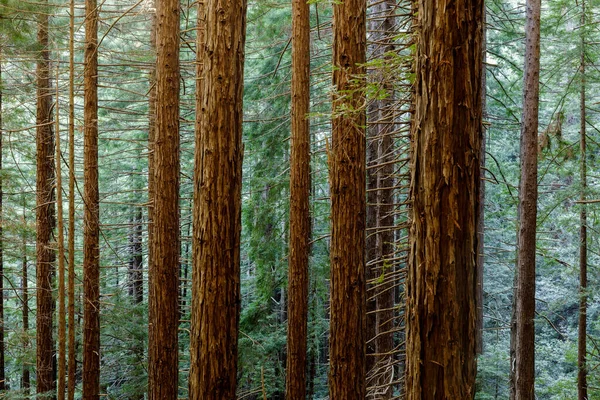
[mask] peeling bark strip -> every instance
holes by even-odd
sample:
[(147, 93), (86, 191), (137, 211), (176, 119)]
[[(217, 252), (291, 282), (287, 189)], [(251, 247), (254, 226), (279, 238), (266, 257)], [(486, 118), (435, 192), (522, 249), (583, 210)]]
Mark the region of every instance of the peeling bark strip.
[(154, 154), (153, 173), (154, 189), (151, 259), (159, 262), (153, 262), (151, 274), (149, 312), (151, 332), (149, 346), (149, 368), (148, 372), (150, 400), (173, 400), (178, 398), (178, 326), (179, 319), (178, 300), (179, 241), (179, 174), (180, 170), (179, 107), (179, 51), (180, 33), (179, 24), (180, 6), (178, 0), (156, 0), (156, 95), (155, 124), (153, 150)]
[(310, 130), (308, 117), (310, 97), (310, 17), (309, 6), (306, 0), (292, 0), (292, 36), (292, 125), (290, 171), (290, 233), (288, 287), (289, 292), (288, 313), (286, 381), (286, 397), (290, 399), (306, 399), (307, 327), (308, 307), (308, 274), (311, 228), (310, 205)]
[(517, 269), (517, 287), (516, 310), (517, 319), (516, 340), (516, 400), (529, 400), (534, 398), (535, 364), (535, 329), (534, 325), (535, 309), (535, 275), (537, 199), (538, 195), (537, 180), (537, 160), (538, 146), (537, 142), (538, 126), (540, 49), (540, 26), (541, 0), (527, 0), (526, 46), (525, 57), (523, 110), (521, 140), (521, 173), (519, 197), (519, 223)]
[(481, 97), (483, 0), (426, 0), (418, 4), (418, 26), (415, 89), (415, 111), (412, 129), (413, 147), (412, 184), (413, 218), (411, 230), (411, 246), (407, 290), (407, 357), (406, 400), (439, 399), (471, 399), (475, 396), (476, 354), (476, 264), (478, 203), (480, 180), (480, 150), (482, 130), (482, 104)]
[(240, 306), (240, 255), (242, 167), (243, 73), (246, 24), (246, 0), (206, 0), (199, 2), (198, 25), (195, 171), (194, 177), (193, 236), (192, 314), (191, 329), (189, 392), (190, 400), (236, 399), (237, 340)]
[(98, 12), (96, 0), (86, 0), (85, 5), (86, 16), (85, 27), (84, 78), (84, 218), (84, 257), (83, 262), (84, 284), (84, 317), (83, 376), (83, 400), (98, 400), (100, 393), (100, 277), (99, 256), (99, 199), (98, 176), (98, 62), (97, 50)]
[(37, 237), (36, 246), (37, 264), (36, 268), (37, 288), (37, 307), (36, 326), (37, 360), (36, 364), (37, 390), (38, 394), (56, 390), (53, 371), (54, 340), (53, 333), (53, 321), (54, 301), (52, 295), (55, 254), (51, 244), (52, 238), (52, 232), (55, 225), (53, 188), (54, 182), (54, 161), (52, 119), (52, 96), (50, 82), (48, 35), (48, 14), (41, 12), (38, 17), (38, 43), (41, 49), (36, 71), (37, 78), (36, 147), (37, 151), (36, 208), (36, 227)]
[(359, 0), (347, 0), (334, 3), (333, 30), (333, 83), (336, 91), (333, 100), (332, 147), (329, 162), (332, 206), (331, 217), (332, 227), (331, 250), (331, 299), (329, 395), (331, 400), (364, 400), (366, 393), (366, 289), (365, 256), (366, 190), (366, 134), (365, 129), (366, 117), (364, 89), (366, 49), (366, 2)]

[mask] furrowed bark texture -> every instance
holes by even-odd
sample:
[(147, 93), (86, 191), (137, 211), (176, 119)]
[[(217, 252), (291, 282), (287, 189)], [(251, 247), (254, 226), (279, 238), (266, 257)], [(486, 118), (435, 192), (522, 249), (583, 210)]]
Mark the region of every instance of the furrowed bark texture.
[(37, 238), (36, 245), (37, 263), (36, 267), (37, 293), (36, 339), (37, 347), (36, 367), (37, 385), (37, 393), (44, 393), (55, 390), (55, 383), (53, 371), (54, 342), (53, 331), (53, 324), (54, 302), (52, 295), (52, 286), (55, 255), (52, 245), (52, 232), (55, 225), (53, 188), (54, 182), (54, 162), (52, 118), (52, 96), (50, 80), (48, 38), (48, 15), (41, 12), (38, 18), (38, 43), (41, 48), (36, 70), (37, 80), (37, 110), (36, 125), (37, 172), (36, 187), (37, 194), (36, 203), (36, 228)]
[(524, 74), (524, 94), (521, 139), (521, 174), (519, 198), (519, 248), (517, 260), (518, 266), (516, 309), (517, 320), (516, 341), (516, 400), (529, 400), (534, 398), (535, 364), (535, 329), (534, 325), (535, 309), (535, 276), (537, 199), (538, 195), (537, 182), (537, 175), (539, 83), (540, 47), (540, 24), (541, 0), (529, 0), (525, 3), (527, 8), (525, 65)]
[(153, 244), (151, 249), (153, 262), (151, 294), (150, 298), (152, 341), (149, 345), (149, 400), (178, 399), (178, 315), (179, 227), (179, 88), (180, 75), (179, 68), (179, 0), (156, 0), (156, 33), (157, 49), (156, 72), (156, 128), (154, 134), (154, 165)]
[(311, 228), (310, 206), (309, 202), (311, 186), (310, 177), (310, 130), (308, 117), (310, 97), (310, 17), (309, 6), (305, 0), (293, 0), (292, 5), (292, 119), (290, 190), (290, 243), (289, 247), (288, 304), (287, 356), (286, 375), (286, 397), (290, 399), (306, 399), (306, 393), (308, 293), (308, 274)]
[(90, 400), (99, 399), (100, 390), (100, 292), (99, 239), (99, 199), (98, 176), (98, 95), (97, 82), (98, 64), (97, 47), (98, 13), (96, 0), (86, 0), (85, 5), (86, 18), (85, 25), (84, 78), (84, 223), (84, 248), (83, 270), (84, 276), (84, 300), (83, 361), (83, 400)]
[(471, 399), (475, 396), (476, 354), (476, 265), (478, 204), (480, 180), (480, 151), (482, 128), (482, 106), (481, 97), (483, 0), (430, 0), (419, 3), (415, 92), (415, 111), (412, 128), (413, 144), (412, 184), (411, 193), (413, 205), (407, 290), (407, 355), (406, 400), (443, 399)]
[[(587, 181), (586, 120), (586, 69), (585, 46), (585, 36), (582, 30), (581, 39), (580, 70), (581, 78), (580, 101), (580, 179), (581, 183), (580, 200), (582, 201), (580, 213), (580, 257), (579, 261), (580, 271), (580, 300), (578, 334), (578, 400), (588, 400), (587, 379), (587, 257), (587, 206), (584, 202), (586, 201)], [(581, 25), (583, 30), (586, 23), (585, 13), (586, 11), (585, 4), (585, 0), (582, 0), (581, 7)]]
[(366, 35), (366, 1), (347, 0), (334, 4), (333, 29), (333, 83), (335, 90), (333, 101), (332, 144), (329, 161), (332, 209), (331, 213), (332, 231), (330, 256), (331, 260), (330, 341), (329, 397), (333, 400), (364, 399), (366, 394), (366, 317), (365, 225), (366, 213), (366, 146), (365, 133), (366, 117), (364, 87), (365, 83)]
[(246, 0), (207, 0), (199, 3), (197, 87), (195, 175), (193, 221), (193, 247), (192, 310), (189, 391), (190, 400), (205, 399), (232, 399), (236, 397), (237, 340), (240, 306), (240, 259), (242, 147), (242, 119), (244, 46), (246, 26)]

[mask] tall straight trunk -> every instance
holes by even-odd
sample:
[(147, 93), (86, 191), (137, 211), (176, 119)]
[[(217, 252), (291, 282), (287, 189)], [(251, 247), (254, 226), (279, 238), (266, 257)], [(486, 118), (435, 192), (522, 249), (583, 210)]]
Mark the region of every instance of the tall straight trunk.
[(242, 167), (243, 75), (247, 0), (207, 0), (199, 3), (198, 21), (196, 128), (195, 177), (193, 219), (192, 321), (191, 326), (189, 393), (190, 400), (205, 399), (233, 399), (236, 395), (237, 341), (240, 306), (240, 252)]
[(56, 143), (55, 163), (56, 179), (57, 229), (58, 271), (58, 298), (59, 304), (58, 317), (58, 379), (57, 396), (58, 400), (65, 400), (66, 376), (66, 319), (65, 296), (65, 267), (64, 260), (65, 256), (64, 241), (63, 207), (62, 200), (62, 184), (61, 165), (62, 167), (60, 136), (60, 123), (59, 119), (60, 115), (58, 77), (59, 79), (59, 70), (57, 67), (56, 76), (56, 101), (55, 105), (56, 119), (55, 123)]
[(156, 125), (154, 141), (154, 179), (152, 260), (161, 260), (153, 263), (150, 309), (152, 333), (149, 345), (149, 364), (148, 377), (150, 384), (149, 400), (177, 399), (178, 395), (178, 285), (180, 241), (179, 234), (179, 85), (180, 78), (179, 63), (179, 14), (180, 6), (178, 0), (156, 0), (156, 39), (157, 49), (156, 72)]
[(516, 400), (528, 400), (534, 398), (535, 364), (535, 338), (534, 319), (535, 315), (536, 227), (538, 187), (537, 186), (537, 149), (539, 92), (540, 42), (540, 26), (541, 0), (527, 0), (526, 44), (524, 78), (524, 91), (521, 142), (521, 173), (519, 199), (519, 221), (517, 269), (518, 274), (517, 283), (516, 312), (517, 317), (516, 342), (516, 373), (515, 378)]
[(364, 399), (366, 395), (366, 284), (365, 257), (366, 189), (366, 142), (365, 137), (366, 113), (363, 107), (364, 98), (366, 47), (366, 1), (347, 0), (334, 4), (333, 27), (333, 83), (335, 90), (333, 101), (332, 144), (329, 162), (332, 206), (331, 215), (332, 231), (330, 256), (331, 260), (330, 333), (329, 347), (330, 351), (329, 396), (332, 400), (350, 399)]
[[(28, 280), (27, 242), (26, 229), (26, 220), (25, 216), (26, 208), (24, 205), (23, 210), (23, 226), (22, 249), (22, 278), (21, 282), (22, 290), (22, 309), (23, 339), (22, 344), (24, 349), (28, 349), (30, 345), (28, 333), (29, 329), (29, 303)], [(24, 396), (28, 398), (30, 391), (30, 369), (28, 364), (23, 363), (22, 368), (21, 388)]]
[(487, 94), (486, 63), (487, 41), (486, 16), (485, 3), (482, 19), (483, 17), (482, 68), (482, 72), (481, 76), (482, 82), (481, 98), (482, 104), (482, 117), (484, 121), (482, 125), (482, 136), (480, 156), (481, 173), (481, 181), (479, 193), (478, 225), (477, 229), (478, 233), (477, 260), (477, 354), (483, 354), (483, 299), (484, 301), (483, 290), (484, 258), (484, 238), (485, 226), (484, 222), (485, 200), (485, 175), (486, 153), (486, 133), (487, 129), (485, 123), (487, 116), (487, 103), (486, 98)]
[[(382, 82), (385, 98), (378, 101), (378, 116), (379, 136), (377, 149), (379, 166), (377, 170), (377, 206), (378, 210), (377, 225), (377, 275), (382, 281), (377, 294), (377, 316), (376, 320), (377, 330), (377, 337), (375, 345), (378, 360), (382, 370), (381, 383), (390, 382), (393, 369), (390, 365), (394, 345), (393, 338), (395, 293), (396, 281), (389, 276), (394, 276), (393, 261), (388, 261), (394, 257), (394, 232), (392, 228), (395, 224), (394, 215), (394, 165), (393, 161), (395, 156), (393, 138), (394, 128), (394, 112), (393, 89), (389, 82)], [(387, 0), (378, 5), (380, 18), (384, 18), (380, 24), (380, 28), (383, 33), (381, 47), (381, 57), (387, 60), (394, 49), (393, 38), (394, 14), (396, 10), (394, 0)], [(393, 394), (391, 385), (380, 395), (382, 399), (391, 398)]]
[(411, 195), (413, 206), (407, 291), (406, 399), (473, 399), (475, 394), (476, 358), (476, 261), (480, 176), (480, 151), (482, 131), (482, 103), (481, 98), (483, 1), (427, 0), (419, 3), (416, 65), (415, 110), (412, 127), (413, 153)]
[[(4, 247), (3, 224), (4, 219), (3, 210), (3, 166), (2, 162), (3, 152), (3, 115), (2, 92), (0, 88), (0, 391), (5, 390), (6, 388), (5, 361), (5, 352), (4, 335), (5, 331), (4, 326), (5, 321), (4, 316)], [(0, 47), (0, 84), (3, 88), (2, 77), (2, 50)]]
[[(150, 307), (153, 295), (150, 289), (153, 285), (154, 265), (152, 256), (153, 252), (154, 234), (154, 196), (155, 190), (154, 169), (154, 149), (156, 122), (156, 61), (155, 59), (149, 74), (149, 82), (150, 88), (149, 92), (148, 131), (148, 220), (147, 230), (148, 256), (147, 262), (148, 264), (148, 303), (149, 307), (148, 314), (148, 343), (154, 342), (153, 335), (153, 327), (151, 323), (154, 319), (152, 307)], [(151, 48), (154, 54), (156, 53), (156, 11), (151, 11), (150, 36)], [(152, 382), (148, 381), (148, 393), (152, 391)], [(151, 3), (155, 6), (155, 0)]]
[[(366, 156), (366, 183), (367, 187), (366, 200), (366, 227), (365, 250), (367, 292), (366, 309), (366, 370), (369, 377), (374, 373), (373, 369), (376, 359), (375, 355), (376, 351), (375, 347), (377, 332), (376, 328), (377, 316), (377, 302), (375, 294), (377, 287), (377, 276), (376, 272), (377, 260), (377, 225), (378, 215), (377, 198), (378, 176), (376, 166), (378, 162), (378, 148), (379, 126), (378, 122), (380, 102), (372, 99), (367, 110), (367, 117), (368, 123), (367, 127)], [(369, 41), (373, 43), (368, 50), (372, 58), (380, 57), (377, 51), (380, 46), (381, 37), (380, 28), (380, 22), (377, 15), (379, 0), (370, 0), (370, 8), (371, 14), (368, 18)], [(380, 78), (377, 69), (372, 69), (367, 72), (370, 84), (377, 85)]]
[(75, 148), (75, 119), (74, 82), (75, 78), (74, 63), (75, 5), (75, 0), (70, 0), (70, 23), (69, 46), (69, 120), (68, 124), (69, 144), (69, 202), (68, 235), (68, 282), (67, 286), (68, 298), (68, 343), (67, 400), (74, 400), (75, 389), (76, 361), (75, 338), (75, 270), (74, 264), (75, 260)]
[(96, 0), (85, 0), (85, 7), (86, 18), (85, 23), (84, 80), (84, 221), (84, 257), (83, 261), (84, 281), (84, 309), (83, 386), (83, 400), (90, 400), (99, 399), (100, 389), (100, 289), (99, 246), (99, 203), (98, 170), (98, 57), (97, 53), (98, 47), (97, 33), (98, 29), (98, 13)]
[(580, 216), (580, 300), (578, 332), (578, 400), (588, 400), (587, 385), (587, 365), (586, 361), (587, 357), (587, 215), (586, 196), (587, 184), (586, 119), (586, 70), (585, 47), (585, 36), (583, 32), (586, 28), (585, 5), (585, 0), (582, 0), (581, 7), (581, 27), (582, 31), (581, 38), (580, 70), (581, 78), (580, 101), (580, 176), (581, 183), (580, 196), (581, 203)]
[(36, 215), (36, 223), (37, 239), (36, 243), (37, 263), (37, 314), (36, 318), (37, 332), (37, 394), (45, 393), (56, 390), (53, 371), (54, 344), (53, 333), (53, 323), (54, 301), (52, 295), (55, 253), (52, 247), (52, 232), (55, 224), (54, 217), (54, 198), (53, 194), (54, 176), (52, 113), (52, 95), (50, 81), (48, 35), (48, 14), (40, 13), (38, 17), (38, 43), (41, 48), (36, 70), (37, 80), (36, 142), (37, 160), (37, 169), (36, 190), (37, 194)]
[(292, 126), (290, 170), (290, 241), (289, 245), (288, 302), (287, 360), (286, 371), (286, 397), (290, 399), (306, 399), (308, 292), (308, 274), (311, 228), (310, 206), (309, 201), (311, 188), (310, 169), (310, 127), (308, 118), (310, 97), (310, 13), (308, 3), (304, 0), (292, 0)]

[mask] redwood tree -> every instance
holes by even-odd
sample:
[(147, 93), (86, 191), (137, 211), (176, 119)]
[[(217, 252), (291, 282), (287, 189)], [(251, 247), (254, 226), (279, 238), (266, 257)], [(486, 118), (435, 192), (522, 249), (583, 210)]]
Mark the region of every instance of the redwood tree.
[(54, 159), (52, 117), (52, 93), (50, 83), (48, 32), (48, 13), (40, 13), (38, 17), (38, 43), (40, 47), (36, 71), (37, 79), (36, 144), (37, 153), (36, 204), (36, 228), (37, 236), (36, 245), (37, 263), (36, 267), (37, 289), (37, 314), (36, 318), (37, 332), (37, 356), (36, 360), (37, 393), (46, 393), (55, 389), (53, 369), (54, 344), (53, 335), (53, 323), (54, 301), (52, 295), (55, 255), (52, 242), (52, 234), (55, 223), (54, 218), (54, 198), (53, 194), (54, 176)]
[(179, 12), (180, 6), (178, 0), (156, 0), (156, 45), (157, 49), (156, 70), (156, 93), (155, 124), (153, 150), (154, 156), (153, 175), (154, 183), (153, 214), (153, 241), (151, 248), (152, 267), (152, 278), (150, 288), (150, 320), (151, 332), (149, 344), (149, 400), (178, 399), (178, 319), (179, 217), (179, 83), (180, 79), (179, 64)]
[(366, 120), (364, 87), (366, 50), (366, 1), (347, 0), (334, 3), (333, 28), (333, 82), (335, 90), (333, 102), (332, 141), (329, 163), (332, 207), (331, 216), (332, 230), (330, 255), (331, 261), (331, 292), (329, 397), (333, 400), (364, 399), (366, 394), (366, 337), (365, 227), (366, 209), (366, 151), (365, 128)]
[(84, 257), (83, 261), (84, 287), (83, 376), (83, 400), (90, 400), (99, 399), (100, 391), (100, 292), (99, 241), (99, 203), (98, 170), (98, 92), (97, 84), (98, 66), (97, 48), (98, 12), (96, 0), (85, 0), (85, 7), (86, 16), (85, 25), (84, 80), (84, 227)]
[(189, 389), (190, 400), (205, 399), (232, 399), (236, 397), (237, 340), (240, 306), (240, 258), (242, 147), (242, 118), (244, 49), (246, 25), (246, 0), (208, 0), (199, 3), (198, 26), (196, 109), (196, 141), (194, 182), (192, 308)]
[(534, 320), (535, 314), (536, 226), (538, 189), (537, 184), (537, 175), (539, 86), (540, 54), (540, 26), (541, 0), (526, 0), (527, 17), (526, 28), (523, 112), (521, 134), (521, 172), (519, 198), (519, 220), (517, 270), (516, 323), (516, 375), (515, 388), (516, 400), (534, 399), (535, 365), (535, 333)]
[(477, 225), (480, 179), (480, 150), (482, 130), (482, 104), (481, 97), (483, 0), (426, 0), (418, 4), (417, 43), (415, 89), (415, 108), (412, 127), (413, 153), (411, 197), (413, 205), (407, 295), (406, 400), (427, 399), (471, 399), (475, 396), (476, 355), (476, 275)]
[(310, 208), (309, 202), (310, 194), (310, 130), (308, 117), (310, 96), (310, 17), (309, 6), (306, 0), (292, 0), (292, 8), (292, 126), (290, 168), (290, 233), (288, 287), (288, 317), (286, 383), (286, 396), (290, 399), (306, 399), (307, 319), (308, 313), (308, 271), (311, 229)]

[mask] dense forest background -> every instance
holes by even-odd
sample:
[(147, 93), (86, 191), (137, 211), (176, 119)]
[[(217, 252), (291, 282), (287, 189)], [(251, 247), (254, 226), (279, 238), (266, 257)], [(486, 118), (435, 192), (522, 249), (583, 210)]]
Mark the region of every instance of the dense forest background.
[[(587, 353), (589, 399), (600, 399), (600, 340), (598, 278), (600, 215), (597, 210), (600, 127), (598, 103), (599, 1), (555, 0), (542, 4), (541, 49), (536, 318), (536, 396), (542, 399), (576, 399), (579, 302), (580, 209), (587, 203), (588, 305)], [(75, 341), (77, 373), (67, 379), (76, 383), (76, 398), (81, 391), (83, 222), (83, 86), (84, 8), (76, 1), (74, 19), (74, 80), (69, 79), (69, 4), (0, 0), (1, 135), (3, 318), (5, 385), (0, 398), (28, 398), (36, 384), (36, 99), (36, 64), (42, 52), (38, 35), (39, 16), (47, 15), (52, 83), (55, 144), (62, 143), (60, 153), (65, 221), (70, 198), (74, 200)], [(147, 391), (148, 306), (147, 302), (149, 107), (155, 51), (151, 34), (154, 5), (150, 0), (131, 1), (105, 0), (99, 7), (98, 93), (101, 297), (101, 392), (109, 399), (141, 399)], [(261, 0), (248, 2), (244, 87), (243, 162), (241, 257), (241, 306), (237, 381), (239, 399), (284, 399), (285, 387), (290, 175), (291, 2)], [(369, 1), (367, 78), (368, 120), (367, 169), (382, 171), (367, 183), (369, 208), (377, 208), (386, 191), (392, 192), (393, 207), (372, 216), (377, 220), (367, 227), (367, 239), (389, 234), (378, 256), (366, 254), (375, 272), (368, 276), (372, 298), (392, 292), (391, 307), (373, 304), (372, 313), (389, 311), (387, 333), (391, 338), (390, 365), (369, 375), (370, 399), (402, 396), (404, 325), (404, 281), (407, 256), (411, 89), (414, 78), (411, 2), (403, 0)], [(477, 399), (505, 399), (509, 397), (511, 319), (514, 294), (523, 76), (525, 5), (511, 0), (486, 0), (485, 158), (483, 328), (482, 352), (478, 357)], [(310, 1), (310, 17), (311, 236), (308, 303), (308, 391), (310, 398), (327, 399), (328, 388), (330, 199), (327, 162), (331, 140), (332, 4), (326, 1)], [(196, 3), (187, 1), (181, 2), (180, 179), (179, 397), (186, 398), (189, 361), (194, 156)], [(581, 94), (585, 77), (587, 177), (583, 204), (581, 200)], [(69, 143), (69, 83), (74, 83), (74, 143)], [(70, 144), (74, 147), (74, 195), (68, 191)], [(58, 232), (54, 229), (52, 246), (57, 247)], [(52, 298), (59, 299), (57, 278)], [(54, 328), (57, 340), (59, 323), (55, 317)], [(582, 54), (587, 67), (582, 75)]]

